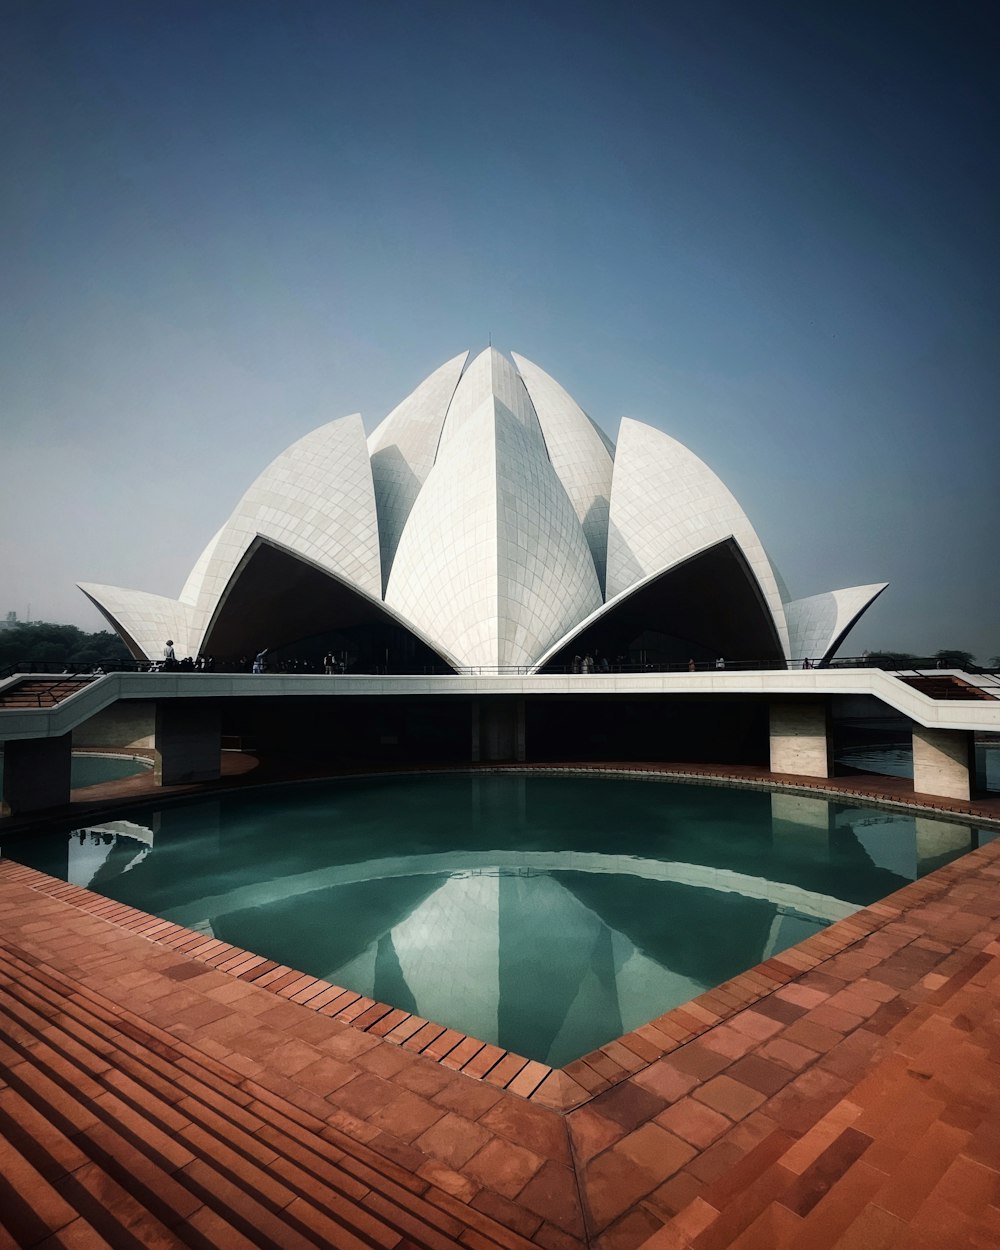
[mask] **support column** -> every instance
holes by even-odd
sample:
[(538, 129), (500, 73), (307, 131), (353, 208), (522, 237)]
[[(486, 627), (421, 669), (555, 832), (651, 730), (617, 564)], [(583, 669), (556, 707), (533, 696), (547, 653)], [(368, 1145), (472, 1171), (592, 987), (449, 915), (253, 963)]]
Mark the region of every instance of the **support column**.
[(926, 728), (914, 725), (912, 733), (914, 792), (969, 801), (971, 797), (971, 779), (974, 772), (974, 754), (973, 735), (969, 731)]
[(199, 702), (166, 702), (157, 703), (155, 722), (155, 757), (154, 772), (156, 783), (161, 786), (216, 779), (220, 776), (221, 740), (221, 711), (219, 707)]
[(811, 777), (828, 777), (832, 774), (831, 745), (828, 723), (829, 713), (827, 703), (797, 701), (770, 704), (770, 767), (772, 772)]
[(523, 698), (507, 698), (484, 699), (479, 701), (478, 726), (474, 722), (473, 735), (473, 758), (489, 762), (513, 761), (522, 763), (525, 758), (525, 718)]
[(4, 746), (3, 814), (16, 815), (67, 805), (70, 800), (71, 749), (72, 735), (68, 733), (58, 737), (7, 741)]
[(481, 759), (481, 709), (479, 700), (473, 700), (471, 706), (471, 762), (478, 763)]

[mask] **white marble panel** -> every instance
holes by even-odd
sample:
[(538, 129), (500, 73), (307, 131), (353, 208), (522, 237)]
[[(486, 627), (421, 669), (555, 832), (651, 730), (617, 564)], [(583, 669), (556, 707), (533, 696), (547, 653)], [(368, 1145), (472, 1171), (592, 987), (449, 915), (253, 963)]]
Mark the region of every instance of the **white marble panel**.
[(244, 495), (218, 537), (205, 568), (193, 618), (199, 644), (219, 600), (247, 550), (257, 536), (269, 538), (375, 598), (381, 599), (381, 573), (377, 516), (370, 461), (360, 415), (354, 414), (323, 426), (300, 439), (274, 459)]
[(106, 617), (120, 635), (127, 636), (126, 641), (131, 640), (130, 650), (139, 652), (136, 659), (162, 660), (166, 640), (173, 639), (175, 655), (178, 660), (197, 654), (190, 606), (173, 599), (147, 592), (91, 583), (78, 583), (79, 587)]
[(613, 446), (561, 385), (536, 365), (516, 353), (511, 353), (532, 402), (544, 437), (549, 458), (573, 505), (589, 545), (602, 590), (605, 586), (608, 525), (613, 465)]
[(568, 498), (545, 455), (542, 439), (496, 396), (491, 394), (442, 445), (437, 461), (413, 509), (398, 549), (385, 601), (463, 665), (528, 665), (560, 635), (602, 602), (587, 542)]
[(521, 423), (541, 440), (537, 417), (523, 382), (511, 362), (491, 346), (474, 359), (464, 373), (452, 399), (442, 433), (441, 447), (460, 433), (468, 420), (476, 413), (487, 399), (497, 398)]
[(889, 583), (879, 583), (831, 591), (785, 603), (785, 608), (793, 665), (807, 658), (814, 662), (828, 659), (842, 639), (863, 613), (886, 587)]
[(383, 588), (387, 583), (399, 539), (415, 500), (434, 463), (446, 414), (469, 353), (463, 352), (445, 363), (427, 378), (382, 421), (368, 439), (378, 516)]
[(630, 419), (622, 419), (614, 464), (609, 523), (606, 597), (608, 601), (644, 577), (669, 568), (714, 543), (731, 536), (738, 542), (770, 608), (784, 653), (788, 657), (788, 635), (781, 595), (769, 560), (755, 530), (731, 492), (709, 467), (679, 442), (659, 430)]

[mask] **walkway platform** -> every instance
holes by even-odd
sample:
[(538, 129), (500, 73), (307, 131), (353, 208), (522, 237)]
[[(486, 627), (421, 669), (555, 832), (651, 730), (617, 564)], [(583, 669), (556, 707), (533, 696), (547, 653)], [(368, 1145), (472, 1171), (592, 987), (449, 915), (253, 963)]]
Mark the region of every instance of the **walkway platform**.
[(1000, 846), (997, 840), (562, 1070), (551, 1071), (438, 1026), (413, 1028), (363, 1003), (351, 1019), (324, 983), (3, 860), (0, 865), (0, 1247), (354, 1247), (579, 1250), (872, 1247), (914, 1249), (1000, 1246)]

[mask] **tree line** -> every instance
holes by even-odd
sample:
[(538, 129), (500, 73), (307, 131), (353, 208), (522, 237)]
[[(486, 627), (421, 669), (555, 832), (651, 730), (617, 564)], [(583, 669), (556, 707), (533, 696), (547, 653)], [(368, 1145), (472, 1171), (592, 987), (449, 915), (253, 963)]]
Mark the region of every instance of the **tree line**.
[(88, 633), (75, 626), (38, 621), (34, 622), (18, 622), (0, 630), (0, 675), (11, 666), (30, 664), (35, 670), (86, 672), (98, 667), (106, 668), (115, 666), (132, 658), (126, 646), (115, 633), (108, 631)]

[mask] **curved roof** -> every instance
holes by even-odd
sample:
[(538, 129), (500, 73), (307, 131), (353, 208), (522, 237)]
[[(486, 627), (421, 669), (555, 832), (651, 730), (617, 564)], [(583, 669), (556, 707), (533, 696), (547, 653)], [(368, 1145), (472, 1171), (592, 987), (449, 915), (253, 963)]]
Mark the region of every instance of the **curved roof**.
[(79, 588), (92, 601), (122, 638), (136, 659), (161, 659), (166, 640), (173, 639), (176, 658), (196, 655), (200, 636), (196, 640), (190, 606), (177, 600), (147, 592), (91, 583), (78, 583)]
[(404, 531), (386, 593), (386, 602), (466, 666), (529, 665), (575, 622), (601, 604), (601, 597), (592, 559), (570, 503), (544, 453), (542, 439), (494, 395), (486, 398), (445, 441)]
[(414, 502), (434, 463), (445, 418), (469, 352), (463, 352), (445, 363), (427, 378), (382, 421), (368, 439), (378, 518), (383, 588), (386, 584), (401, 534)]
[(248, 548), (258, 535), (272, 540), (371, 595), (381, 598), (378, 530), (372, 474), (361, 417), (357, 414), (328, 423), (304, 436), (275, 458), (245, 493), (219, 535), (207, 562), (194, 614), (195, 627), (204, 631), (219, 599)]
[[(187, 655), (262, 634), (292, 642), (343, 628), (409, 629), (410, 641), (395, 633), (403, 663), (415, 664), (419, 641), (452, 666), (538, 667), (590, 625), (602, 632), (591, 644), (631, 651), (653, 636), (664, 656), (715, 649), (752, 661), (829, 654), (882, 586), (857, 587), (793, 602), (742, 508), (718, 477), (695, 455), (667, 434), (631, 419), (622, 420), (617, 448), (557, 381), (523, 355), (510, 360), (491, 346), (471, 360), (461, 352), (436, 369), (366, 437), (359, 414), (332, 421), (299, 439), (264, 468), (196, 562), (177, 600), (106, 586), (83, 587), (137, 654), (159, 657), (167, 633)], [(289, 589), (284, 597), (268, 589), (269, 577)]]
[(809, 659), (820, 661), (826, 660), (834, 653), (849, 630), (889, 583), (877, 583), (826, 592), (785, 603), (785, 609), (788, 625), (792, 660)]
[(545, 440), (548, 456), (573, 505), (589, 545), (602, 591), (605, 587), (608, 523), (613, 467), (613, 447), (562, 386), (536, 365), (522, 356), (511, 353), (532, 402)]
[(608, 601), (643, 578), (684, 561), (697, 552), (730, 536), (738, 543), (763, 592), (786, 657), (788, 653), (788, 636), (781, 595), (766, 553), (754, 529), (737, 501), (714, 472), (687, 448), (663, 432), (627, 418), (621, 422), (615, 460), (609, 518), (607, 592)]

